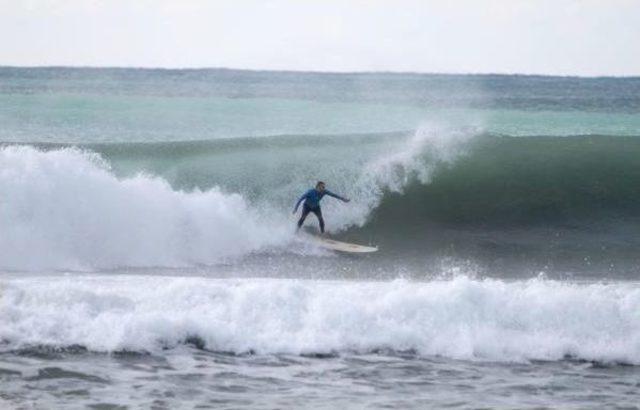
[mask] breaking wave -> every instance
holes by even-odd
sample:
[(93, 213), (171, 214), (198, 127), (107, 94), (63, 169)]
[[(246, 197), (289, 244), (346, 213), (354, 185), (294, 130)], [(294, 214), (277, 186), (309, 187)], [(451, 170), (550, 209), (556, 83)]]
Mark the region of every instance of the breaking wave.
[[(0, 147), (0, 216), (0, 267), (19, 270), (116, 268), (126, 266), (189, 266), (215, 263), (256, 252), (286, 250), (293, 239), (293, 217), (289, 214), (296, 197), (318, 179), (327, 181), (330, 189), (353, 199), (348, 206), (330, 199), (323, 202), (329, 230), (383, 238), (395, 236), (416, 246), (428, 235), (432, 242), (443, 226), (506, 230), (520, 227), (551, 226), (592, 229), (606, 222), (613, 235), (605, 245), (635, 247), (640, 208), (640, 138), (596, 136), (556, 137), (507, 137), (484, 135), (473, 129), (454, 129), (430, 124), (409, 135), (403, 133), (309, 137), (280, 137), (158, 144), (110, 144), (73, 147), (54, 145)], [(593, 242), (593, 235), (583, 240)]]
[(24, 146), (3, 148), (0, 152), (0, 190), (3, 200), (0, 206), (0, 264), (6, 269), (85, 269), (124, 266), (182, 266), (186, 264), (214, 262), (222, 258), (240, 255), (281, 240), (279, 227), (265, 224), (240, 195), (226, 193), (217, 188), (187, 192), (173, 190), (164, 179), (141, 174), (131, 178), (119, 179), (114, 176), (106, 162), (98, 155), (74, 149), (64, 149), (45, 152)]
[[(293, 240), (293, 223), (289, 211), (295, 198), (311, 183), (309, 171), (294, 173), (292, 179), (257, 171), (238, 183), (238, 176), (227, 174), (225, 180), (212, 169), (212, 181), (202, 187), (197, 184), (179, 184), (169, 170), (150, 170), (138, 168), (127, 174), (122, 159), (109, 160), (108, 155), (74, 147), (6, 146), (0, 149), (0, 191), (5, 199), (0, 206), (2, 236), (0, 240), (0, 266), (6, 269), (88, 269), (133, 266), (161, 266), (172, 267), (214, 263), (268, 248), (283, 247)], [(456, 147), (464, 139), (436, 128), (425, 128), (391, 151), (361, 158), (359, 164), (341, 177), (332, 178), (333, 186), (355, 199), (348, 208), (326, 200), (329, 211), (334, 214), (330, 227), (333, 231), (363, 225), (386, 191), (400, 191), (413, 173), (427, 183), (433, 167), (440, 162), (451, 161), (456, 155)], [(239, 161), (239, 169), (245, 172), (252, 167), (244, 158), (234, 158), (234, 152), (223, 151), (226, 171), (233, 168), (232, 160)], [(188, 158), (197, 163), (197, 153), (189, 152)], [(254, 149), (244, 147), (243, 155), (252, 155)], [(183, 163), (180, 158), (171, 158), (170, 164)], [(119, 161), (121, 166), (119, 173), (112, 164)], [(428, 157), (421, 154), (427, 146), (430, 152)], [(217, 158), (207, 157), (207, 162), (216, 162)]]
[(241, 354), (251, 352), (263, 354), (338, 354), (342, 352), (413, 351), (420, 355), (436, 355), (450, 358), (505, 361), (574, 359), (640, 364), (640, 288), (632, 283), (598, 284), (560, 282), (538, 279), (524, 281), (474, 280), (464, 276), (445, 281), (417, 282), (398, 280), (391, 282), (351, 282), (254, 279), (247, 280), (133, 276), (101, 277), (56, 277), (5, 280), (0, 300), (0, 336), (4, 350), (49, 346), (55, 347), (82, 346), (93, 351), (129, 351), (152, 352), (190, 342), (207, 349)]

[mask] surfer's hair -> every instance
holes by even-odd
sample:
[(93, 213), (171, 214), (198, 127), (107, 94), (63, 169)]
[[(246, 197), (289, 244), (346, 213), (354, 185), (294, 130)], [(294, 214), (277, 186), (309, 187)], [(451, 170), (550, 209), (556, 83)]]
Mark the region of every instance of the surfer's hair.
[(319, 181), (316, 183), (316, 187), (319, 187), (321, 185), (326, 185), (323, 181)]

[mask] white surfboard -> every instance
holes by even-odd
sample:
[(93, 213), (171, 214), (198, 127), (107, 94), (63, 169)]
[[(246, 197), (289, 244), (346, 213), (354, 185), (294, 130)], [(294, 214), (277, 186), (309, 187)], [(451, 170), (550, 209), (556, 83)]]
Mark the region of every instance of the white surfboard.
[(310, 237), (313, 243), (323, 248), (341, 252), (354, 253), (367, 253), (376, 252), (378, 249), (378, 247), (367, 246), (344, 242), (338, 241), (331, 239), (312, 235)]

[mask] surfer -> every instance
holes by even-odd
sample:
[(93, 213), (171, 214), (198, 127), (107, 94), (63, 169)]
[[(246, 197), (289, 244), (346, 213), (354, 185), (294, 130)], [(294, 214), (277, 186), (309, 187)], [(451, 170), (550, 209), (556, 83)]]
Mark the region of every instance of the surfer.
[(320, 227), (321, 233), (324, 234), (324, 222), (320, 206), (320, 200), (326, 195), (336, 198), (346, 203), (351, 201), (350, 199), (344, 198), (325, 189), (325, 183), (321, 181), (318, 181), (315, 188), (309, 190), (304, 194), (300, 198), (297, 202), (293, 211), (293, 214), (295, 214), (301, 202), (304, 200), (301, 216), (297, 223), (297, 228), (299, 229), (310, 212), (314, 213), (318, 219)]

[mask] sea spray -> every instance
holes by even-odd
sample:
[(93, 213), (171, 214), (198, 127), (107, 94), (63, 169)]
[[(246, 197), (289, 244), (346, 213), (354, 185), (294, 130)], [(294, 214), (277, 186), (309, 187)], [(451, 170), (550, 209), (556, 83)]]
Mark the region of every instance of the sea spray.
[(469, 142), (480, 132), (476, 129), (456, 129), (440, 124), (423, 124), (408, 138), (403, 139), (401, 143), (370, 159), (364, 165), (360, 173), (349, 187), (355, 200), (352, 206), (339, 212), (340, 217), (339, 226), (343, 229), (354, 225), (361, 226), (366, 223), (372, 211), (378, 207), (384, 196), (387, 192), (402, 193), (407, 185), (413, 182), (417, 182), (424, 185), (430, 183), (436, 170), (441, 167), (453, 164), (458, 158), (466, 154)]

